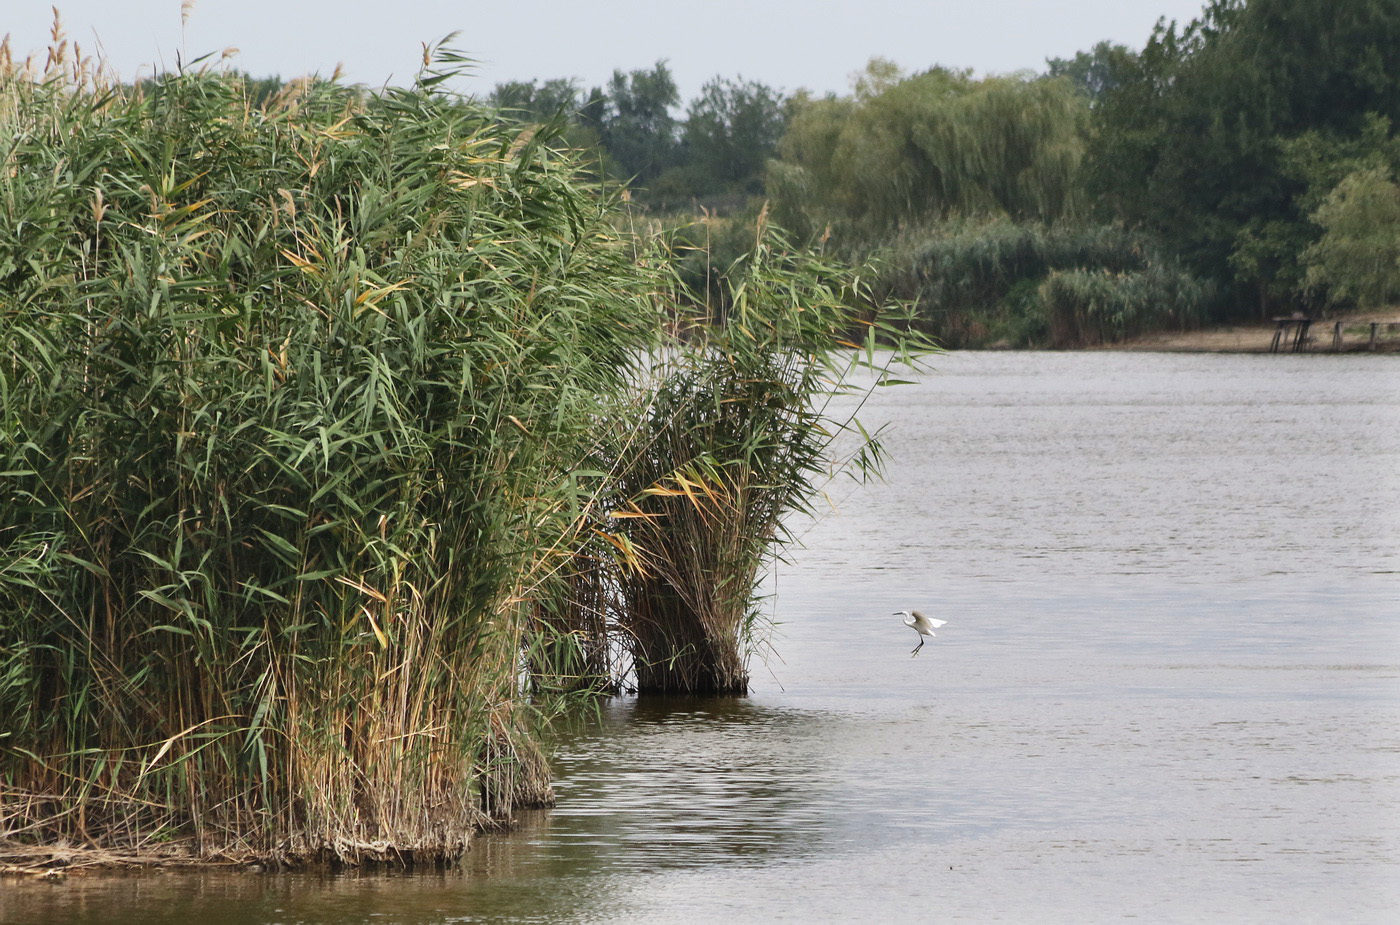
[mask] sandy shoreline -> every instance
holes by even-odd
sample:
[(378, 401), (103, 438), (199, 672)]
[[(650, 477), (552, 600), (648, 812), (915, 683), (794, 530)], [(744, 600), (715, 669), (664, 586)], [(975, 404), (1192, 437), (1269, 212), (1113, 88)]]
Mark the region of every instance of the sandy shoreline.
[[(1268, 353), (1279, 326), (1273, 322), (1213, 327), (1184, 332), (1161, 332), (1096, 349), (1172, 352)], [(1334, 334), (1336, 322), (1342, 323), (1341, 352), (1370, 352), (1370, 324), (1378, 322), (1376, 351), (1400, 352), (1400, 306), (1378, 311), (1347, 313), (1312, 322), (1304, 351), (1314, 353), (1335, 353)], [(1280, 351), (1289, 351), (1291, 347), (1290, 334), (1285, 334)]]

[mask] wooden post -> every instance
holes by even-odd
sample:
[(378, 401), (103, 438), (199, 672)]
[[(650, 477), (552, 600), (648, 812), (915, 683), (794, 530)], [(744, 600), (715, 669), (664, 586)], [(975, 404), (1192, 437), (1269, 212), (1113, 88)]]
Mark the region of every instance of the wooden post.
[(1295, 352), (1302, 352), (1306, 346), (1308, 331), (1311, 323), (1310, 319), (1302, 319), (1296, 321), (1297, 327), (1292, 350)]

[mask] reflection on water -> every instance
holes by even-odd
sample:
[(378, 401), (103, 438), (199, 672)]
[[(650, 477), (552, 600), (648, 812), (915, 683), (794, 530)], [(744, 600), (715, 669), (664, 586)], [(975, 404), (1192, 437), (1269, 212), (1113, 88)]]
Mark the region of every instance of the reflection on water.
[(685, 867), (758, 863), (802, 849), (793, 842), (820, 832), (826, 810), (813, 796), (830, 784), (833, 775), (821, 718), (790, 710), (771, 708), (743, 698), (704, 700), (662, 698), (658, 701), (623, 700), (606, 710), (602, 728), (574, 741), (557, 760), (559, 806), (551, 813), (555, 830), (570, 855), (585, 854), (598, 869)]
[[(165, 875), (12, 886), (0, 890), (0, 921), (441, 922), (930, 920), (1393, 921), (1400, 912), (1400, 369), (1394, 357), (1228, 356), (979, 353), (948, 356), (919, 387), (880, 391), (864, 422), (890, 421), (886, 485), (833, 484), (839, 509), (806, 531), (806, 547), (775, 577), (776, 654), (744, 700), (616, 700), (589, 727), (564, 733), (557, 759), (558, 808), (524, 816), (517, 832), (480, 838), (462, 871), (416, 876)], [(915, 659), (915, 636), (891, 612), (915, 606), (950, 621)]]

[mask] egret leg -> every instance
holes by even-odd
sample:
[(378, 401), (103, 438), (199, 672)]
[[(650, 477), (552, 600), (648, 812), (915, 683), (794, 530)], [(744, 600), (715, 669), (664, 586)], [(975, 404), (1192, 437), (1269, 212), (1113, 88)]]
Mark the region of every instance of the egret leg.
[(916, 656), (924, 645), (926, 640), (924, 640), (921, 635), (919, 643), (911, 652), (911, 657)]

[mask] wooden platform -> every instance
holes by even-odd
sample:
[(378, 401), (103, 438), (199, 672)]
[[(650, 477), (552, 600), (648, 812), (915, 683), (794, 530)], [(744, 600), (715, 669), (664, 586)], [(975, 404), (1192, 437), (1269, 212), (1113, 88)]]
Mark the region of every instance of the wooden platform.
[(1276, 317), (1272, 319), (1277, 326), (1268, 352), (1275, 353), (1280, 352), (1281, 344), (1288, 340), (1291, 333), (1291, 345), (1290, 352), (1300, 352), (1304, 350), (1307, 343), (1307, 336), (1311, 323), (1311, 319), (1305, 317), (1292, 316), (1288, 317)]
[[(1353, 321), (1337, 320), (1332, 324), (1331, 352), (1363, 349), (1378, 350), (1383, 343), (1389, 350), (1393, 346), (1392, 339), (1400, 327), (1400, 323), (1389, 321)], [(1274, 317), (1275, 331), (1267, 352), (1276, 353), (1286, 350), (1290, 352), (1305, 352), (1314, 340), (1308, 336), (1313, 320), (1303, 317)], [(1362, 345), (1353, 340), (1350, 345), (1344, 342), (1344, 332), (1345, 328), (1369, 328), (1369, 335)], [(1388, 337), (1380, 337), (1383, 327)]]

